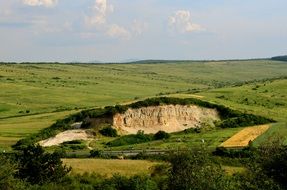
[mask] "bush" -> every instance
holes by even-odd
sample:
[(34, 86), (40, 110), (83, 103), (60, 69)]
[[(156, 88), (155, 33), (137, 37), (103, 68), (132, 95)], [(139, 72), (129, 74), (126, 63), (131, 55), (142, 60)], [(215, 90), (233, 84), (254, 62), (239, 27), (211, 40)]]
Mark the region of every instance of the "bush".
[[(252, 171), (265, 174), (267, 176), (273, 180), (283, 188), (281, 189), (287, 189), (287, 148), (284, 144), (284, 139), (280, 137), (273, 137), (273, 139), (270, 139), (264, 144), (259, 147), (257, 154), (254, 160), (256, 162), (251, 165), (251, 171)], [(253, 167), (256, 166), (258, 167)]]
[(251, 158), (253, 155), (253, 149), (252, 147), (248, 147), (241, 149), (229, 149), (222, 147), (217, 147), (215, 151), (214, 150), (213, 155), (224, 157), (235, 158)]
[(155, 134), (154, 135), (154, 139), (157, 140), (166, 139), (170, 138), (170, 134), (165, 132), (166, 131), (159, 131)]
[(99, 131), (102, 135), (110, 137), (117, 137), (118, 136), (117, 132), (118, 131), (110, 126), (108, 127), (106, 127), (102, 129)]
[(246, 113), (239, 115), (236, 117), (226, 119), (222, 121), (217, 122), (216, 125), (217, 127), (224, 128), (232, 128), (248, 126), (264, 124), (274, 122), (274, 120), (266, 118), (261, 116), (257, 116), (252, 114), (244, 114)]
[(150, 176), (146, 175), (136, 175), (130, 178), (125, 177), (120, 175), (115, 175), (109, 180), (108, 184), (113, 184), (114, 188), (114, 189), (121, 190), (159, 190), (156, 183), (152, 180)]
[(90, 157), (94, 158), (98, 158), (102, 157), (102, 151), (98, 150), (91, 150), (90, 153)]
[(17, 164), (13, 162), (13, 160), (9, 158), (5, 155), (4, 154), (0, 154), (0, 185), (1, 189), (6, 190), (21, 189), (25, 190), (26, 188), (23, 182), (18, 179), (17, 180), (14, 176), (17, 169)]
[(69, 150), (67, 149), (76, 150), (82, 150), (86, 148), (87, 146), (83, 140), (75, 140), (71, 141), (63, 142), (60, 147), (64, 150)]
[(74, 140), (65, 142), (61, 143), (64, 145), (75, 144), (73, 145), (77, 144), (81, 144), (84, 142), (81, 140)]

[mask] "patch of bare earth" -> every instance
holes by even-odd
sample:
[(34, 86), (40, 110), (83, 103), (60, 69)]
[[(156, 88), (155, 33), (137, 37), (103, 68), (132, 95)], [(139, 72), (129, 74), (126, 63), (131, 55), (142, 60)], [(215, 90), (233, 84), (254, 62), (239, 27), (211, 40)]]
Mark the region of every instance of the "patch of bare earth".
[(54, 137), (49, 138), (45, 140), (40, 141), (39, 144), (44, 147), (54, 146), (56, 145), (60, 145), (61, 143), (76, 140), (83, 140), (87, 141), (92, 139), (94, 137), (85, 130), (81, 129), (76, 129), (74, 130), (69, 130), (62, 132), (58, 134)]

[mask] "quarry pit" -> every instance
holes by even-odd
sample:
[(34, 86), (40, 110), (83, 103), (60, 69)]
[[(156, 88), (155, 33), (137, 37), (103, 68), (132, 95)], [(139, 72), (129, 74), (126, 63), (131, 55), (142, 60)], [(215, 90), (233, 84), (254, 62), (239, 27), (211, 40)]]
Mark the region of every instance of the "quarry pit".
[[(136, 109), (129, 108), (123, 113), (117, 113), (110, 117), (88, 118), (85, 122), (90, 123), (90, 127), (95, 128), (103, 126), (111, 126), (117, 130), (119, 134), (124, 135), (131, 134), (135, 134), (139, 131), (144, 131), (145, 134), (156, 133), (159, 131), (164, 131), (169, 133), (181, 131), (191, 128), (200, 128), (204, 125), (208, 125), (212, 126), (214, 122), (220, 120), (219, 112), (215, 109), (207, 108), (194, 105), (161, 105), (159, 106), (155, 106), (143, 107)], [(77, 122), (77, 129), (69, 130), (60, 133), (54, 137), (41, 141), (40, 144), (45, 147), (50, 146), (58, 145), (64, 142), (75, 140), (86, 140), (94, 138), (86, 132), (89, 129), (79, 129), (79, 125)]]

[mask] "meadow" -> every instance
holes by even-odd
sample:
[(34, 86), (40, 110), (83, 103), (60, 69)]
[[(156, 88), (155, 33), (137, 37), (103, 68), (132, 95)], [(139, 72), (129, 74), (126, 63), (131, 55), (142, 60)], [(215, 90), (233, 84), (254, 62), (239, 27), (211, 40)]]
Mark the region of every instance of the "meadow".
[[(56, 121), (85, 109), (118, 104), (125, 104), (155, 96), (168, 96), (184, 98), (195, 98), (229, 107), (233, 109), (274, 119), (278, 122), (270, 124), (268, 130), (254, 140), (252, 144), (256, 147), (276, 136), (283, 136), (287, 145), (287, 62), (268, 60), (243, 60), (241, 61), (194, 61), (150, 63), (115, 64), (0, 64), (0, 151), (12, 151), (11, 146), (20, 139), (26, 137), (52, 125)], [(144, 175), (150, 176), (155, 166), (162, 163), (158, 161), (138, 160), (114, 160), (103, 154), (102, 157), (110, 159), (89, 158), (91, 148), (100, 152), (118, 151), (129, 150), (127, 151), (140, 150), (146, 152), (153, 150), (167, 151), (174, 150), (185, 150), (196, 147), (205, 148), (208, 152), (213, 151), (232, 136), (247, 128), (239, 127), (235, 128), (214, 129), (188, 133), (181, 132), (171, 134), (170, 138), (161, 140), (154, 140), (143, 143), (111, 147), (106, 144), (120, 137), (113, 137), (97, 136), (95, 140), (73, 145), (46, 148), (47, 152), (60, 151), (66, 151), (66, 156), (71, 158), (62, 159), (64, 163), (73, 168), (69, 176), (86, 184), (87, 174), (95, 172), (108, 178), (116, 174), (124, 176)], [(248, 172), (247, 167), (236, 159), (226, 158), (219, 158), (215, 156), (211, 158), (219, 162), (222, 168), (230, 177), (235, 173), (239, 174)], [(143, 153), (139, 159), (150, 159)], [(160, 174), (164, 179), (167, 173)], [(75, 158), (81, 156), (86, 158)], [(80, 177), (83, 173), (85, 177)]]
[(287, 79), (282, 79), (280, 80), (274, 80), (262, 82), (258, 82), (253, 84), (249, 84), (237, 87), (228, 87), (201, 92), (199, 94), (202, 98), (202, 99), (216, 103), (225, 105), (231, 108), (250, 113), (256, 113), (256, 114), (272, 118), (278, 122), (271, 125), (269, 129), (262, 135), (255, 139), (254, 144), (258, 145), (272, 137), (276, 136), (280, 136), (285, 139), (285, 144), (287, 144), (287, 95)]
[[(202, 98), (209, 101), (222, 104), (240, 110), (274, 118), (279, 121), (279, 125), (284, 131), (287, 115), (286, 106), (287, 80), (281, 79), (287, 76), (287, 66), (286, 62), (267, 60), (244, 60), (240, 61), (182, 61), (139, 64), (140, 63), (128, 64), (29, 64), (0, 64), (0, 150), (6, 149), (19, 139), (49, 126), (55, 121), (65, 116), (83, 109), (106, 106), (133, 101), (147, 97), (171, 94), (177, 96), (192, 96)], [(219, 142), (210, 142), (211, 146), (216, 146), (224, 139), (236, 132), (231, 130), (227, 135), (219, 135)], [(168, 143), (159, 146), (169, 147)], [(215, 134), (209, 139), (216, 139)], [(267, 132), (274, 130), (272, 126)], [(197, 139), (203, 138), (208, 139), (208, 137), (198, 137)]]
[(138, 174), (143, 174), (143, 173), (147, 174), (151, 172), (152, 168), (156, 165), (158, 165), (162, 163), (160, 162), (154, 162), (143, 160), (129, 160), (109, 159), (63, 159), (63, 163), (73, 168), (72, 173), (76, 174), (80, 173), (81, 174), (86, 173), (84, 172), (92, 173), (99, 170), (99, 174), (109, 177), (113, 176), (114, 174), (118, 174), (126, 176), (132, 176)]
[[(214, 149), (227, 139), (244, 128), (230, 128), (226, 129), (219, 129), (198, 133), (188, 133), (186, 134), (182, 133), (176, 134), (172, 134), (169, 139), (159, 140), (144, 143), (127, 145), (111, 147), (104, 145), (107, 143), (117, 138), (99, 138), (95, 141), (90, 142), (89, 146), (95, 149), (102, 150), (159, 150), (165, 150), (169, 151), (170, 150), (187, 149), (191, 147), (197, 147), (204, 146), (212, 150)], [(204, 139), (204, 144), (203, 142)]]

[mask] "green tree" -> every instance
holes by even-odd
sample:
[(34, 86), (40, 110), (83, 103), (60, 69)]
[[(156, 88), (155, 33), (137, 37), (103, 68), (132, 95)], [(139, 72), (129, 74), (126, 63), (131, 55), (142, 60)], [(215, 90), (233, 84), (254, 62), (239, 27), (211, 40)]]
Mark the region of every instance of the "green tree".
[(204, 150), (195, 150), (197, 151), (179, 153), (172, 155), (170, 161), (171, 165), (169, 181), (169, 189), (174, 190), (203, 190), (231, 189), (229, 182), (229, 180), (225, 175), (224, 171), (222, 170), (220, 166), (214, 163), (210, 159), (210, 155)]
[(21, 151), (23, 152), (16, 157), (19, 163), (18, 177), (26, 180), (32, 184), (41, 184), (53, 182), (58, 182), (72, 169), (62, 165), (61, 156), (56, 153), (45, 153), (43, 149), (40, 145), (34, 146), (36, 145), (31, 145)]
[(274, 137), (270, 139), (265, 143), (259, 147), (251, 160), (250, 164), (248, 166), (249, 172), (248, 174), (250, 178), (246, 180), (252, 181), (250, 183), (261, 188), (257, 189), (287, 189), (287, 148), (283, 144), (283, 138), (279, 137)]
[(158, 190), (157, 184), (152, 180), (150, 176), (146, 175), (136, 175), (130, 178), (125, 177), (120, 175), (114, 175), (109, 181), (108, 183), (112, 185), (110, 186), (114, 186), (114, 189), (119, 190)]
[(1, 154), (0, 157), (0, 184), (1, 190), (12, 190), (26, 189), (26, 187), (24, 183), (20, 180), (16, 179), (14, 176), (17, 170), (17, 164), (15, 163), (5, 155)]

